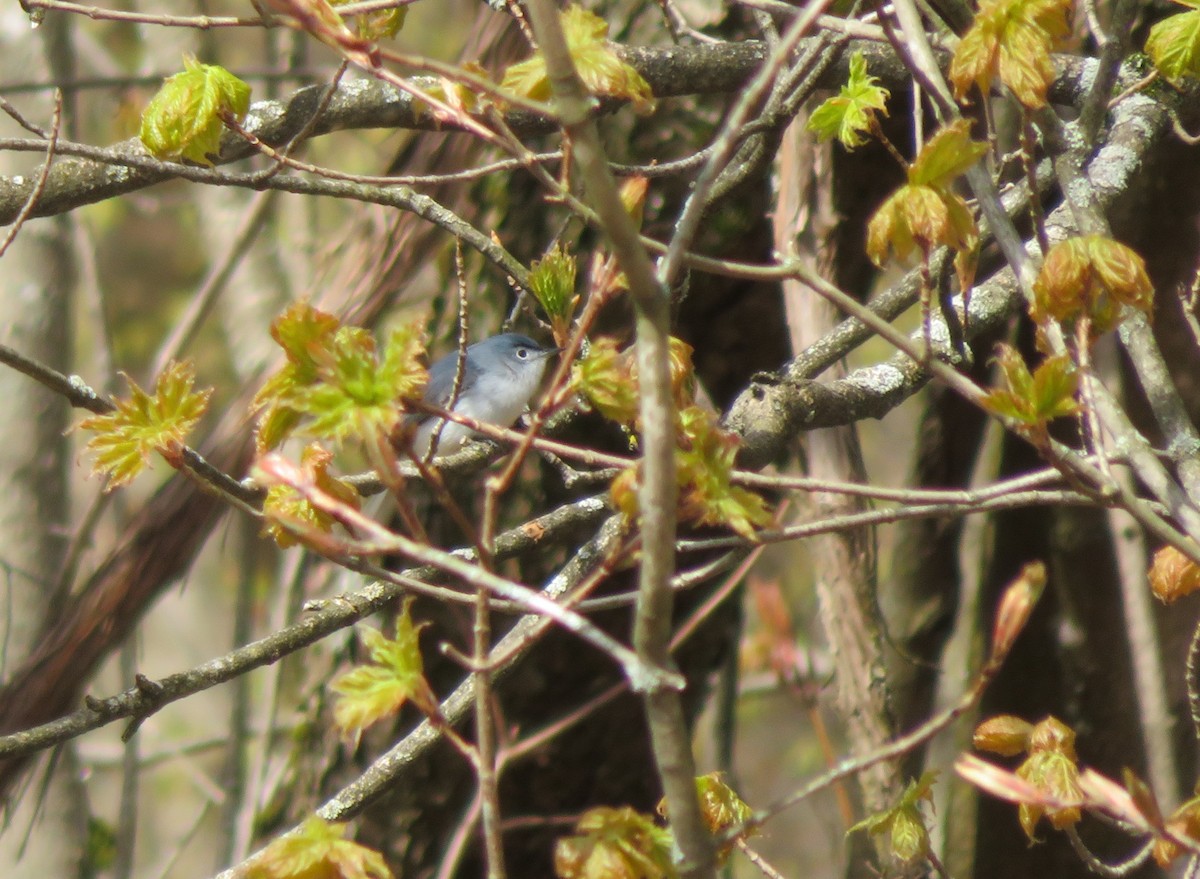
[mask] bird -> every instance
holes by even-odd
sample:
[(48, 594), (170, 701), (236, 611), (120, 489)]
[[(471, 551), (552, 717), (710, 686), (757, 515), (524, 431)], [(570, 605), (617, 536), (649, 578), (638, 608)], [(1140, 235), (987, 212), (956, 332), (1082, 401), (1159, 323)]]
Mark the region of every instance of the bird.
[[(549, 360), (559, 349), (542, 346), (526, 335), (504, 332), (466, 347), (460, 386), (452, 411), (473, 419), (502, 427), (510, 427), (525, 410), (540, 386)], [(475, 433), (465, 425), (426, 414), (414, 414), (406, 418), (406, 425), (415, 431), (412, 448), (414, 456), (427, 457), (434, 434), (443, 423), (434, 453), (442, 455), (455, 451)], [(456, 350), (432, 363), (422, 401), (449, 410), (460, 356)]]

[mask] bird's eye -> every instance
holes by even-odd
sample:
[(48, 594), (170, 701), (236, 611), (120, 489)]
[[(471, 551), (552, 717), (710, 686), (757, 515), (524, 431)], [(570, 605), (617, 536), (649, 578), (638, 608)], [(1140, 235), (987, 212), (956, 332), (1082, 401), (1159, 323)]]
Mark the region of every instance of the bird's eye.
[(528, 349), (524, 348), (518, 348), (516, 352), (518, 358), (523, 360), (527, 358), (529, 353)]

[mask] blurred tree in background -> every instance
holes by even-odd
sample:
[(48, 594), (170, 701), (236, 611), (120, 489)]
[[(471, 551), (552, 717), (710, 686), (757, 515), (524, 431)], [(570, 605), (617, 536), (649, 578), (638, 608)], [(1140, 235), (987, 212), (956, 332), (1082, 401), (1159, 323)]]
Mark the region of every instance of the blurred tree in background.
[[(56, 0), (21, 0), (0, 11), (0, 390), (11, 411), (0, 423), (0, 797), (3, 876), (665, 877), (742, 876), (1125, 876), (1197, 865), (1200, 817), (1191, 795), (1200, 707), (1192, 600), (1168, 607), (1200, 581), (1200, 462), (1197, 293), (1197, 11), (1146, 2), (1038, 0), (873, 4), (755, 0), (588, 4), (278, 0), (87, 6)], [(563, 349), (527, 419), (434, 463), (412, 455), (405, 412), (418, 412), (428, 359), (510, 328)]]

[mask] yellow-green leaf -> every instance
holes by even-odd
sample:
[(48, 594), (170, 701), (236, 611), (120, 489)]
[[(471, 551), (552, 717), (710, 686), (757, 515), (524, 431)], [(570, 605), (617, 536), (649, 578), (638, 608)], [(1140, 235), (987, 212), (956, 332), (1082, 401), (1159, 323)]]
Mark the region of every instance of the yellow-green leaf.
[(224, 128), (222, 116), (227, 113), (240, 121), (249, 109), (250, 87), (221, 66), (201, 64), (190, 57), (184, 56), (185, 70), (168, 78), (143, 112), (139, 137), (149, 152), (160, 159), (185, 159), (201, 165), (212, 165), (210, 156), (219, 153), (220, 141)]
[(678, 875), (672, 860), (673, 841), (669, 830), (658, 826), (649, 816), (643, 815), (628, 807), (619, 808), (599, 807), (586, 811), (576, 825), (574, 836), (562, 838), (556, 844), (554, 858), (556, 876), (560, 879), (674, 879)]
[(276, 840), (247, 864), (248, 879), (394, 879), (381, 854), (351, 840), (345, 839), (346, 825), (330, 823), (314, 815), (308, 819), (294, 832)]
[(1186, 12), (1163, 19), (1152, 26), (1144, 49), (1162, 75), (1171, 80), (1200, 76), (1200, 12), (1193, 3), (1183, 3), (1193, 7), (1193, 11)]
[(728, 527), (749, 540), (756, 540), (755, 529), (772, 524), (772, 516), (764, 500), (759, 495), (732, 482), (736, 451), (740, 441), (736, 435), (720, 428), (712, 415), (696, 406), (692, 406), (679, 413), (680, 430), (684, 447), (676, 452), (677, 479), (679, 486), (679, 519), (696, 525)]
[(543, 257), (532, 264), (529, 275), (529, 288), (551, 322), (555, 339), (565, 339), (579, 298), (575, 293), (577, 266), (575, 257), (565, 251), (556, 243)]
[[(331, 534), (336, 521), (332, 515), (316, 507), (291, 486), (278, 484), (269, 487), (263, 506), (265, 530), (281, 548), (289, 548), (304, 539), (296, 535), (296, 524)], [(328, 472), (333, 455), (314, 442), (302, 452), (301, 470), (318, 489), (357, 509), (361, 506), (361, 495), (352, 487)]]
[(418, 399), (427, 381), (427, 373), (421, 362), (425, 350), (422, 330), (414, 324), (391, 333), (380, 358), (375, 342), (367, 331), (354, 327), (341, 327), (326, 346), (310, 350), (317, 369), (316, 381), (297, 388), (289, 402), (307, 421), (303, 431), (314, 437), (340, 443), (352, 437), (365, 438), (376, 432), (388, 434), (397, 426), (402, 414), (401, 401)]
[(974, 85), (986, 96), (993, 81), (998, 78), (1028, 109), (1038, 109), (1046, 103), (1046, 93), (1054, 75), (1051, 53), (1069, 32), (1070, 0), (981, 0), (975, 20), (956, 48), (948, 75), (960, 101)]
[(970, 168), (987, 150), (986, 144), (972, 140), (970, 136), (970, 121), (961, 119), (944, 127), (926, 143), (908, 170), (908, 180), (910, 184), (942, 188), (946, 187)]
[[(367, 41), (373, 41), (386, 38), (393, 38), (402, 29), (408, 9), (407, 5), (393, 8), (388, 8), (361, 13), (354, 16), (358, 36)], [(331, 6), (336, 7), (352, 2), (352, 0), (330, 0)]]
[(868, 223), (867, 256), (881, 267), (887, 262), (889, 251), (894, 252), (898, 260), (907, 261), (915, 254), (925, 255), (935, 246), (947, 246), (960, 253), (974, 251), (978, 238), (977, 225), (965, 203), (958, 195), (938, 187), (911, 183), (901, 187), (881, 205)]
[(1120, 313), (1119, 305), (1124, 304), (1147, 313), (1152, 310), (1154, 291), (1142, 258), (1129, 247), (1105, 236), (1091, 235), (1068, 239), (1052, 246), (1047, 254), (1034, 285), (1035, 300), (1030, 314), (1039, 324), (1049, 318), (1069, 322), (1086, 313), (1096, 333), (1106, 332), (1118, 322)]
[(851, 827), (846, 834), (866, 829), (871, 835), (889, 834), (890, 847), (893, 855), (903, 863), (909, 863), (928, 855), (930, 848), (929, 836), (920, 809), (921, 800), (932, 801), (932, 787), (937, 775), (936, 771), (928, 771), (918, 779), (909, 783), (895, 806), (869, 816)]
[(630, 428), (636, 423), (639, 413), (639, 395), (629, 352), (618, 352), (615, 340), (603, 336), (591, 342), (586, 356), (577, 361), (572, 370), (572, 388), (586, 399), (590, 405), (606, 417)]
[(870, 131), (877, 112), (887, 116), (886, 103), (890, 93), (877, 84), (878, 80), (867, 73), (866, 60), (860, 51), (850, 57), (850, 71), (847, 83), (841, 87), (838, 95), (823, 102), (810, 116), (806, 127), (824, 141), (836, 137), (848, 150), (861, 145), (865, 139), (863, 135)]
[(189, 362), (179, 363), (172, 361), (158, 378), (154, 394), (150, 396), (128, 376), (124, 376), (130, 391), (128, 399), (114, 399), (115, 411), (85, 419), (78, 427), (95, 433), (86, 448), (96, 455), (92, 473), (104, 473), (107, 477), (106, 491), (132, 481), (148, 463), (151, 453), (157, 451), (176, 467), (186, 438), (206, 409), (211, 390), (193, 392), (194, 368)]
[[(1048, 716), (1034, 726), (1030, 738), (1029, 755), (1016, 771), (1018, 776), (1043, 791), (1056, 801), (1077, 802), (1083, 799), (1078, 783), (1079, 772), (1074, 744), (1076, 732), (1055, 717)], [(1022, 803), (1019, 809), (1019, 819), (1029, 839), (1033, 841), (1035, 825), (1043, 814), (1057, 830), (1081, 821), (1081, 811), (1079, 807), (1047, 808), (1039, 803)]]
[(260, 413), (256, 431), (256, 451), (261, 455), (282, 443), (300, 423), (301, 415), (296, 406), (296, 398), (300, 389), (315, 382), (318, 376), (318, 366), (314, 353), (330, 346), (340, 322), (332, 315), (314, 308), (302, 300), (290, 306), (272, 322), (270, 333), (287, 355), (287, 363), (266, 381), (255, 397), (252, 408)]
[(415, 624), (410, 615), (411, 597), (405, 603), (397, 620), (395, 639), (389, 639), (375, 629), (363, 629), (362, 635), (369, 651), (371, 664), (360, 666), (340, 676), (329, 687), (340, 696), (334, 707), (334, 719), (339, 730), (349, 741), (357, 743), (362, 731), (379, 720), (395, 713), (405, 702), (411, 702), (427, 715), (437, 710), (437, 702), (425, 678), (419, 644), (420, 631), (426, 624)]
[[(631, 101), (638, 113), (653, 110), (653, 94), (648, 84), (634, 68), (620, 59), (607, 39), (608, 25), (601, 18), (573, 3), (560, 13), (562, 25), (570, 53), (580, 78), (592, 94), (622, 98)], [(540, 53), (507, 68), (501, 82), (501, 89), (536, 100), (545, 101), (552, 96), (544, 59)]]
[(1044, 431), (1049, 421), (1059, 417), (1074, 415), (1080, 410), (1077, 399), (1079, 376), (1074, 366), (1065, 354), (1048, 358), (1031, 374), (1022, 357), (1015, 349), (1003, 344), (998, 346), (996, 360), (1000, 367), (1006, 387), (993, 390), (984, 399), (984, 405), (991, 411), (1014, 420), (1040, 433)]

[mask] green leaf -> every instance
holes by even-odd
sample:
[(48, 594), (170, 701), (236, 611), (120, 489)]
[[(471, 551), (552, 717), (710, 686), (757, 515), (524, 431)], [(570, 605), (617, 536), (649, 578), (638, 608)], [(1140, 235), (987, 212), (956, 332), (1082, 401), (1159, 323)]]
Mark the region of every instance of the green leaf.
[(124, 376), (130, 391), (129, 399), (114, 399), (115, 411), (85, 419), (78, 427), (96, 434), (87, 444), (87, 449), (96, 455), (92, 473), (104, 473), (107, 477), (106, 491), (128, 483), (145, 468), (155, 450), (176, 467), (181, 465), (181, 455), (185, 439), (206, 409), (211, 390), (193, 392), (194, 368), (189, 362), (179, 363), (172, 361), (158, 378), (154, 395), (147, 394), (129, 376)]
[(340, 443), (351, 437), (367, 437), (377, 430), (388, 434), (400, 422), (403, 401), (419, 399), (428, 378), (421, 361), (424, 356), (423, 333), (416, 322), (390, 334), (381, 357), (370, 334), (361, 328), (339, 326), (337, 319), (304, 303), (296, 303), (272, 323), (271, 335), (286, 353), (289, 362), (263, 385), (253, 403), (261, 411), (256, 440), (260, 454), (270, 449), (301, 427), (311, 436)]
[[(571, 5), (560, 13), (563, 30), (570, 53), (580, 78), (592, 94), (622, 98), (631, 101), (638, 112), (648, 112), (653, 109), (653, 94), (648, 84), (634, 68), (620, 59), (607, 39), (608, 25), (601, 18), (577, 5)], [(552, 94), (544, 59), (539, 51), (528, 59), (508, 67), (501, 81), (501, 89), (539, 101), (548, 101)]]
[(1049, 422), (1055, 418), (1074, 415), (1080, 410), (1077, 399), (1079, 375), (1066, 354), (1048, 358), (1031, 374), (1020, 354), (1012, 347), (1001, 344), (997, 350), (996, 361), (1000, 367), (1006, 387), (993, 390), (984, 399), (984, 406), (993, 412), (1012, 419), (1041, 434)]
[(891, 250), (900, 261), (905, 261), (918, 252), (924, 256), (935, 246), (946, 246), (960, 253), (973, 251), (978, 241), (978, 231), (973, 217), (961, 197), (938, 186), (909, 183), (901, 187), (879, 207), (868, 223), (867, 255), (877, 265), (883, 267)]
[(850, 71), (848, 80), (837, 96), (827, 99), (811, 114), (806, 127), (822, 140), (828, 140), (835, 137), (849, 150), (860, 145), (865, 141), (863, 134), (870, 131), (877, 112), (887, 116), (886, 104), (889, 94), (887, 90), (877, 85), (878, 80), (867, 73), (866, 60), (861, 52), (857, 52), (850, 58)]
[(252, 404), (253, 410), (261, 412), (256, 429), (256, 451), (260, 455), (276, 447), (286, 439), (301, 422), (301, 414), (296, 407), (296, 398), (300, 389), (315, 382), (318, 376), (318, 365), (313, 353), (330, 346), (339, 325), (338, 318), (314, 308), (302, 300), (290, 306), (272, 322), (270, 331), (273, 339), (284, 349), (288, 363), (268, 379), (256, 395)]
[[(407, 5), (394, 8), (383, 9), (359, 14), (354, 17), (358, 36), (367, 41), (375, 41), (381, 39), (395, 37), (403, 27), (408, 9)], [(354, 0), (330, 0), (330, 5), (336, 7), (352, 2)]]
[(678, 414), (684, 448), (676, 452), (677, 479), (679, 486), (679, 519), (695, 524), (728, 527), (749, 540), (756, 540), (755, 527), (767, 527), (773, 521), (770, 511), (760, 496), (731, 482), (736, 453), (740, 441), (736, 435), (721, 429), (712, 415), (696, 406), (691, 406)]
[(275, 840), (263, 851), (252, 859), (247, 866), (247, 879), (394, 879), (380, 853), (345, 838), (346, 825), (330, 823), (314, 816), (307, 819), (297, 831)]
[(674, 879), (678, 875), (673, 862), (673, 840), (670, 831), (657, 825), (651, 818), (628, 807), (617, 808), (599, 807), (586, 811), (576, 825), (574, 836), (562, 838), (557, 842), (554, 855), (555, 874), (560, 879)]
[(998, 78), (1026, 108), (1035, 109), (1045, 106), (1047, 89), (1055, 76), (1050, 54), (1069, 33), (1070, 0), (981, 0), (975, 20), (956, 48), (948, 74), (960, 101), (974, 85), (984, 95), (988, 94), (992, 82)]
[(212, 164), (210, 157), (219, 153), (221, 136), (224, 130), (223, 115), (228, 113), (240, 121), (249, 109), (250, 87), (220, 66), (202, 64), (185, 55), (185, 71), (168, 78), (143, 112), (139, 137), (150, 153), (161, 159), (182, 159), (208, 166)]
[(908, 180), (910, 184), (925, 185), (935, 188), (946, 188), (987, 152), (987, 145), (970, 139), (970, 120), (961, 119), (941, 129), (923, 148), (908, 170)]
[(413, 702), (423, 713), (430, 714), (438, 711), (438, 703), (425, 678), (419, 644), (419, 633), (426, 623), (414, 624), (410, 614), (412, 599), (408, 598), (396, 623), (396, 637), (390, 640), (374, 629), (362, 629), (363, 639), (369, 650), (371, 664), (358, 667), (337, 678), (329, 687), (340, 696), (334, 707), (335, 723), (344, 737), (356, 744), (363, 730), (383, 718), (394, 714), (405, 702)]
[(1172, 16), (1158, 22), (1152, 26), (1145, 45), (1145, 50), (1158, 70), (1169, 80), (1176, 81), (1186, 77), (1200, 77), (1200, 11), (1191, 11)]
[(574, 256), (566, 252), (556, 243), (543, 257), (532, 264), (529, 275), (529, 288), (551, 322), (556, 339), (564, 338), (573, 316), (579, 298), (575, 293), (577, 263)]
[(909, 783), (895, 806), (871, 815), (849, 828), (847, 835), (864, 829), (872, 835), (888, 833), (892, 854), (905, 865), (928, 855), (930, 851), (930, 841), (920, 809), (921, 800), (932, 800), (932, 786), (937, 775), (937, 771), (928, 771), (918, 779)]
[[(305, 540), (303, 536), (296, 533), (305, 529), (315, 529), (327, 534), (332, 532), (336, 520), (331, 514), (318, 508), (292, 487), (284, 484), (277, 484), (269, 487), (263, 506), (264, 531), (273, 538), (279, 547), (287, 548)], [(330, 474), (328, 470), (334, 456), (316, 443), (312, 443), (302, 452), (301, 471), (318, 489), (357, 509), (361, 507), (361, 496), (353, 487)], [(298, 523), (302, 529), (295, 528)]]
[(424, 352), (423, 337), (419, 327), (413, 325), (391, 333), (381, 358), (377, 355), (375, 341), (367, 331), (354, 327), (341, 327), (329, 345), (313, 352), (317, 367), (317, 381), (298, 389), (295, 395), (295, 409), (310, 420), (303, 428), (311, 436), (340, 443), (351, 437), (365, 438), (375, 432), (390, 433), (398, 424), (402, 414), (401, 400), (419, 398), (427, 380), (427, 373), (421, 363)]
[(591, 406), (607, 418), (630, 428), (636, 423), (639, 413), (639, 398), (636, 379), (632, 370), (632, 359), (629, 352), (619, 352), (613, 339), (605, 337), (591, 341), (586, 357), (577, 360), (572, 370), (572, 389), (583, 396)]

